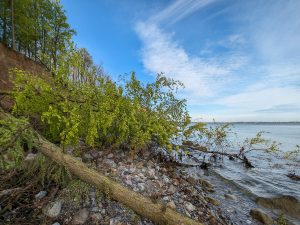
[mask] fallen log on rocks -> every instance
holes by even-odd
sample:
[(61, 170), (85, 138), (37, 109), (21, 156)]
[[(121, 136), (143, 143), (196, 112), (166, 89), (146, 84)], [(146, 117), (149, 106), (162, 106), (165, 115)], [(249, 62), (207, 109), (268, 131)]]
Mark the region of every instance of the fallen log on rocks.
[[(123, 186), (93, 169), (87, 167), (84, 163), (69, 155), (63, 153), (60, 148), (47, 140), (36, 132), (36, 139), (35, 141), (37, 149), (50, 159), (59, 164), (62, 165), (72, 173), (83, 181), (88, 183), (104, 191), (111, 198), (125, 205), (133, 210), (138, 214), (149, 219), (158, 224), (179, 225), (200, 225), (202, 224), (185, 216), (177, 212), (163, 204), (152, 200)], [(5, 119), (11, 117), (11, 115), (0, 111), (0, 119)]]

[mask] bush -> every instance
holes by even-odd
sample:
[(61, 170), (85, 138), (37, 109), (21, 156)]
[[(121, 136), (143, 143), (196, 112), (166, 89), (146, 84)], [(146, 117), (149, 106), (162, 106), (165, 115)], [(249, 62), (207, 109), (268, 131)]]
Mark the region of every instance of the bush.
[[(163, 146), (170, 146), (170, 139), (183, 129), (190, 122), (185, 100), (178, 100), (174, 94), (182, 84), (159, 74), (154, 82), (143, 86), (136, 78), (133, 72), (130, 80), (122, 84), (117, 84), (103, 76), (96, 76), (92, 73), (85, 73), (85, 81), (71, 79), (70, 75), (74, 69), (74, 63), (73, 58), (78, 59), (75, 52), (70, 60), (71, 64), (65, 63), (50, 82), (19, 70), (14, 70), (15, 80), (15, 86), (14, 95), (16, 103), (13, 112), (18, 115), (25, 116), (37, 122), (41, 131), (50, 141), (63, 144), (77, 144), (81, 137), (89, 146), (102, 148), (109, 147), (122, 147), (135, 150), (147, 147), (151, 142)], [(85, 72), (81, 70), (81, 75)]]

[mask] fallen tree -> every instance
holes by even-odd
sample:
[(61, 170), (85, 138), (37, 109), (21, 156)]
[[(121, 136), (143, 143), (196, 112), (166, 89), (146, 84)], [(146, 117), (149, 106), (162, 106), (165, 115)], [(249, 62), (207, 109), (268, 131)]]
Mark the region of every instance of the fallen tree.
[[(158, 224), (179, 225), (183, 224), (186, 225), (199, 225), (202, 224), (189, 218), (167, 207), (163, 204), (152, 200), (138, 193), (132, 191), (95, 170), (87, 167), (84, 163), (69, 155), (62, 153), (62, 149), (47, 140), (37, 132), (33, 130), (36, 136), (35, 147), (43, 154), (56, 163), (63, 166), (69, 170), (73, 175), (105, 192), (109, 197), (125, 205), (133, 210), (138, 214), (149, 219)], [(0, 121), (14, 117), (11, 115), (0, 111)], [(32, 129), (29, 126), (28, 129)]]

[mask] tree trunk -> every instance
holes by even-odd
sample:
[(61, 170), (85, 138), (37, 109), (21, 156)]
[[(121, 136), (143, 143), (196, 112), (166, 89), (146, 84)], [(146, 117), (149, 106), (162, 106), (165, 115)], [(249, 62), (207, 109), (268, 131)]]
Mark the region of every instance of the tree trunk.
[[(179, 225), (200, 225), (202, 224), (189, 218), (167, 207), (163, 204), (155, 202), (148, 198), (127, 188), (107, 177), (95, 170), (87, 167), (84, 163), (69, 155), (63, 154), (61, 149), (48, 141), (37, 133), (37, 147), (43, 154), (55, 162), (65, 167), (74, 175), (86, 182), (104, 191), (113, 199), (125, 205), (133, 210), (138, 214), (149, 219), (158, 224)], [(0, 111), (0, 119), (4, 119), (10, 117), (10, 115)]]
[(14, 0), (11, 0), (11, 24), (12, 40), (12, 47), (15, 51), (16, 50), (15, 41), (15, 33), (14, 24), (15, 26), (14, 21)]
[(2, 42), (6, 44), (7, 46), (6, 39), (7, 28), (6, 13), (6, 4), (4, 3), (5, 4), (3, 8), (3, 29), (2, 38)]

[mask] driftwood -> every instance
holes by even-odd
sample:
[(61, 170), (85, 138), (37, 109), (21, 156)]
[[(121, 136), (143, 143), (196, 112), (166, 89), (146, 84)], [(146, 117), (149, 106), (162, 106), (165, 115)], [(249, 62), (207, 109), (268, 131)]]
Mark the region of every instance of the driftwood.
[[(48, 141), (36, 132), (37, 139), (36, 142), (36, 146), (38, 150), (55, 162), (62, 165), (72, 173), (83, 181), (88, 183), (104, 191), (113, 199), (125, 205), (133, 210), (138, 214), (149, 219), (158, 224), (179, 225), (200, 225), (202, 224), (185, 216), (175, 211), (163, 204), (152, 200), (123, 186), (93, 169), (87, 167), (84, 163), (69, 155), (64, 154), (59, 147)], [(12, 117), (11, 115), (0, 111), (0, 119)]]
[(191, 145), (182, 145), (181, 148), (189, 149), (200, 152), (207, 154), (211, 154), (216, 160), (216, 156), (225, 156), (229, 158), (230, 160), (234, 160), (235, 159), (239, 160), (244, 163), (245, 167), (248, 168), (254, 168), (254, 166), (252, 164), (245, 155), (246, 154), (240, 154), (230, 153), (218, 151), (210, 151), (205, 148)]

